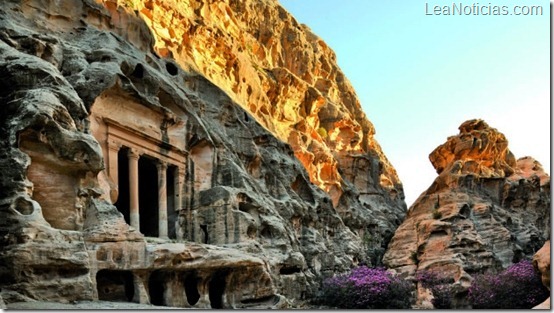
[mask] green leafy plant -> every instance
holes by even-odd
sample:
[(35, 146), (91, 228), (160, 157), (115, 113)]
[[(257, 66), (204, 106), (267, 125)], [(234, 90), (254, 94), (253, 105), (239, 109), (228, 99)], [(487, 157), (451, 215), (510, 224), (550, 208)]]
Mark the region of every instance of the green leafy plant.
[(317, 131), (320, 136), (322, 139), (326, 139), (328, 136), (327, 130), (325, 128), (321, 127), (317, 129)]
[(410, 259), (412, 260), (414, 264), (418, 265), (419, 263), (418, 255), (416, 251), (412, 251), (410, 255)]

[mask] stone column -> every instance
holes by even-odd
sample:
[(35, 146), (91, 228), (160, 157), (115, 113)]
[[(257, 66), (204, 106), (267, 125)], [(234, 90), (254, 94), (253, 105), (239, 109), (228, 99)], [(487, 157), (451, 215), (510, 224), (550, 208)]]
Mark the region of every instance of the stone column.
[(178, 211), (182, 210), (183, 206), (183, 196), (184, 178), (185, 172), (184, 168), (175, 167), (174, 172), (174, 211)]
[(107, 170), (109, 179), (113, 182), (114, 187), (110, 188), (110, 198), (113, 204), (117, 201), (119, 192), (118, 169), (118, 153), (122, 145), (112, 140), (108, 140), (107, 166)]
[(159, 225), (158, 230), (158, 234), (160, 238), (168, 238), (168, 225), (167, 202), (167, 188), (166, 184), (167, 178), (166, 174), (167, 170), (167, 163), (160, 161), (156, 164), (158, 172), (158, 221)]
[(139, 185), (138, 166), (138, 162), (140, 155), (138, 151), (134, 149), (129, 149), (128, 153), (129, 169), (129, 193), (130, 197), (129, 201), (130, 205), (130, 225), (140, 232), (139, 204)]
[[(174, 208), (172, 209), (176, 212), (179, 217), (183, 208), (183, 196), (184, 190), (185, 168), (175, 167), (174, 172)], [(179, 219), (177, 219), (174, 226), (177, 239), (184, 240), (184, 234), (181, 225), (179, 225)]]

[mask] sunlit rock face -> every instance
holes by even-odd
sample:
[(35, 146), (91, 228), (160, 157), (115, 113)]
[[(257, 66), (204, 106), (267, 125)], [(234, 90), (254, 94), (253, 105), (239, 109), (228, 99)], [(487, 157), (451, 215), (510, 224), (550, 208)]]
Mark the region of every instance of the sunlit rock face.
[[(529, 157), (522, 158), (516, 161), (508, 147), (505, 136), (481, 120), (469, 120), (460, 125), (460, 134), (448, 138), (446, 143), (431, 152), (430, 159), (439, 174), (428, 190), (421, 194), (408, 212), (406, 219), (397, 230), (384, 256), (384, 264), (407, 277), (413, 277), (418, 271), (427, 270), (439, 271), (455, 279), (456, 291), (455, 307), (462, 308), (469, 306), (465, 297), (473, 275), (491, 270), (501, 270), (522, 259), (530, 259), (550, 236), (550, 179), (537, 161)], [(421, 303), (428, 301), (423, 296), (417, 301)]]
[[(347, 226), (361, 237), (366, 237), (368, 256), (366, 262), (375, 264), (379, 263), (387, 243), (404, 216), (406, 209), (403, 190), (395, 170), (386, 158), (374, 137), (375, 130), (363, 111), (352, 87), (337, 65), (335, 53), (306, 26), (299, 23), (275, 1), (166, 1), (107, 1), (100, 1), (114, 17), (125, 16), (123, 8), (131, 9), (149, 28), (153, 35), (155, 52), (162, 57), (172, 57), (185, 69), (201, 74), (224, 91), (265, 128), (292, 147), (295, 155), (307, 171), (310, 181), (328, 193), (334, 206)], [(115, 31), (132, 42), (136, 37), (131, 30), (138, 29), (132, 18), (112, 18)]]
[(366, 118), (351, 87), (336, 65), (332, 50), (273, 1), (232, 2), (138, 1), (12, 0), (0, 7), (0, 170), (0, 289), (5, 302), (41, 300), (68, 302), (78, 300), (128, 301), (192, 308), (281, 308), (316, 295), (322, 278), (347, 270), (359, 262), (379, 264), (386, 246), (405, 214), (402, 185), (373, 138), (374, 128)]

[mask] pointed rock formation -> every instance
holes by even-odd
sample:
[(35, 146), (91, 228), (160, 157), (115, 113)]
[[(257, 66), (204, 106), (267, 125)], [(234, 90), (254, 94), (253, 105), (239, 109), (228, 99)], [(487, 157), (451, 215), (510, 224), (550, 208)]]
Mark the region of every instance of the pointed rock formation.
[[(459, 308), (467, 307), (466, 294), (473, 274), (503, 269), (522, 259), (530, 259), (550, 235), (550, 179), (538, 162), (529, 157), (516, 160), (508, 148), (508, 142), (502, 134), (482, 120), (465, 121), (459, 128), (460, 132), (457, 136), (449, 137), (446, 143), (435, 149), (429, 157), (439, 175), (427, 191), (421, 194), (409, 210), (406, 219), (397, 230), (384, 256), (383, 264), (412, 279), (418, 271), (427, 270), (439, 271), (455, 279), (456, 297), (454, 305)], [(419, 302), (426, 301), (422, 293)]]

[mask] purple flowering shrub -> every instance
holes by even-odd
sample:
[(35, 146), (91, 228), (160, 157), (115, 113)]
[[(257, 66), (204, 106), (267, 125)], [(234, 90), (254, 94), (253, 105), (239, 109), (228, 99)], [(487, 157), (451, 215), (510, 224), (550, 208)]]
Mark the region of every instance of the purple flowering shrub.
[(529, 309), (543, 302), (549, 295), (548, 289), (543, 286), (539, 274), (535, 272), (530, 261), (525, 260), (511, 266), (507, 269), (500, 273), (495, 275), (491, 274), (484, 274), (476, 275), (469, 289), (468, 297), (472, 303), (474, 309)]
[(350, 273), (336, 276), (325, 280), (323, 284), (321, 300), (323, 304), (334, 307), (346, 309), (406, 309), (410, 308), (412, 293), (412, 288), (410, 283), (388, 272), (383, 268), (369, 268), (365, 266), (354, 268)]
[(416, 274), (416, 281), (420, 282), (424, 288), (427, 288), (431, 290), (433, 294), (433, 298), (431, 301), (433, 305), (436, 309), (450, 309), (452, 306), (452, 294), (451, 285), (455, 279), (444, 276), (432, 271), (421, 271)]

